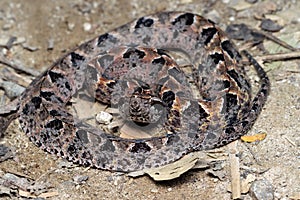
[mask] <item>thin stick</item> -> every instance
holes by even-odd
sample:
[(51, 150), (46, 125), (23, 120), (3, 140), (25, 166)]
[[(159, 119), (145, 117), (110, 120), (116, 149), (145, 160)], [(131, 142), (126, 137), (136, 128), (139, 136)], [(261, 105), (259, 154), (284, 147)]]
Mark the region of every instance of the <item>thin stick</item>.
[(280, 61), (284, 60), (295, 59), (300, 58), (300, 51), (294, 51), (296, 52), (285, 53), (271, 54), (267, 55), (255, 56), (256, 59), (265, 62)]
[(233, 142), (229, 144), (228, 143), (229, 155), (230, 167), (231, 179), (231, 183), (232, 199), (240, 199), (241, 195), (241, 191), (240, 174), (240, 170), (239, 159), (237, 156), (238, 152), (237, 147), (237, 140)]
[(263, 35), (270, 40), (288, 49), (292, 51), (295, 51), (300, 50), (290, 45), (276, 37), (271, 34), (264, 31), (259, 30), (255, 29), (253, 29), (253, 31)]

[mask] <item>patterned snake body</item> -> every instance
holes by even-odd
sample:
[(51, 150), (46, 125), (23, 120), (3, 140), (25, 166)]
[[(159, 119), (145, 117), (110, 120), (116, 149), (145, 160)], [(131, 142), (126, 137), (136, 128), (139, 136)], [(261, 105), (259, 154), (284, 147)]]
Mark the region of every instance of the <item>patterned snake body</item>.
[[(164, 12), (140, 18), (89, 41), (62, 58), (39, 77), (35, 79), (19, 99), (18, 110), (19, 121), (23, 130), (38, 147), (82, 165), (89, 165), (102, 169), (127, 172), (161, 166), (177, 160), (187, 153), (198, 150), (210, 149), (224, 145), (247, 133), (260, 113), (269, 92), (270, 84), (265, 72), (249, 54), (245, 53), (254, 66), (261, 80), (259, 91), (252, 100), (251, 93), (251, 87), (241, 64), (239, 54), (225, 35), (214, 23), (196, 14), (177, 12)], [(103, 103), (117, 105), (122, 116), (138, 123), (156, 123), (162, 120), (165, 131), (165, 136), (146, 139), (125, 139), (113, 136), (82, 121), (73, 116), (66, 106), (72, 103), (71, 98), (81, 90), (87, 90), (90, 95)], [(179, 51), (186, 54), (193, 68), (193, 78), (200, 95), (198, 99), (194, 98), (185, 75), (167, 52), (174, 50)]]

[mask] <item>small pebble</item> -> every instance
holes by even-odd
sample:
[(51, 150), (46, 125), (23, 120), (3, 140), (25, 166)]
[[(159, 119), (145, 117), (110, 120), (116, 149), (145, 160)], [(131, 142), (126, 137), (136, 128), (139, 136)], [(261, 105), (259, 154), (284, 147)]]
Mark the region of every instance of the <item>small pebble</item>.
[(21, 95), (22, 92), (25, 91), (25, 88), (15, 83), (7, 81), (0, 81), (0, 87), (2, 87), (5, 91), (7, 96), (11, 99), (15, 98)]
[(9, 173), (5, 173), (7, 174), (3, 174), (5, 175), (1, 177), (8, 183), (8, 184), (12, 186), (16, 186), (21, 188), (25, 188), (25, 189), (29, 187), (31, 184), (27, 178), (23, 178), (18, 176), (14, 174)]
[(14, 43), (14, 45), (20, 44), (26, 42), (26, 38), (24, 37), (17, 37), (17, 39)]
[(2, 30), (7, 30), (11, 29), (13, 25), (9, 23), (6, 24), (5, 23), (2, 27)]
[(229, 21), (235, 21), (236, 20), (234, 16), (230, 16), (232, 17), (229, 17)]
[(54, 46), (54, 40), (55, 39), (52, 38), (48, 39), (48, 45), (47, 50), (53, 50)]
[(77, 175), (73, 177), (74, 182), (78, 183), (76, 184), (81, 184), (86, 181), (88, 180), (89, 176), (81, 175)]
[(270, 19), (263, 19), (260, 25), (260, 27), (264, 30), (274, 32), (280, 31), (283, 27), (278, 24), (272, 20)]
[(109, 124), (111, 121), (113, 117), (112, 115), (106, 112), (102, 111), (96, 115), (96, 121), (101, 124)]
[(68, 22), (67, 24), (69, 32), (70, 31), (72, 31), (74, 29), (75, 25), (75, 23)]
[(87, 32), (90, 31), (92, 27), (91, 23), (85, 22), (83, 25), (84, 32), (85, 31)]
[(58, 168), (72, 168), (73, 167), (73, 163), (66, 160), (61, 160), (58, 164)]
[(0, 144), (0, 162), (2, 162), (10, 158), (13, 158), (13, 154), (11, 149), (10, 148), (5, 146), (2, 144)]
[(158, 189), (151, 189), (150, 191), (153, 193), (157, 193), (158, 191)]
[(28, 45), (30, 44), (23, 43), (22, 45), (24, 49), (28, 50), (32, 52), (36, 51), (40, 48), (34, 46)]

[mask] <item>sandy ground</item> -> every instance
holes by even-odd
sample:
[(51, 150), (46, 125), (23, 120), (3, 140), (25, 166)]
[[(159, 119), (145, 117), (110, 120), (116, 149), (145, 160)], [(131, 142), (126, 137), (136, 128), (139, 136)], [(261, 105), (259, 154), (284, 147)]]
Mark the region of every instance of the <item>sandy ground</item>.
[[(244, 23), (252, 27), (259, 28), (261, 14), (278, 21), (284, 28), (274, 35), (281, 38), (295, 47), (300, 48), (300, 2), (295, 0), (259, 1), (255, 4), (247, 4), (242, 1), (218, 1), (186, 0), (166, 1), (146, 0), (119, 1), (113, 0), (91, 1), (77, 0), (70, 1), (58, 0), (0, 0), (0, 40), (2, 45), (12, 36), (17, 37), (24, 45), (13, 45), (10, 54), (10, 59), (41, 72), (67, 51), (75, 47), (79, 44), (100, 34), (106, 32), (139, 16), (166, 10), (178, 10), (195, 12), (211, 18), (224, 28), (231, 23)], [(45, 183), (47, 190), (41, 192), (53, 192), (54, 196), (48, 199), (231, 199), (231, 194), (228, 190), (230, 183), (228, 161), (224, 161), (222, 170), (224, 175), (222, 179), (213, 176), (202, 170), (193, 170), (174, 180), (157, 183), (148, 177), (132, 178), (111, 172), (74, 166), (68, 167), (66, 163), (55, 156), (47, 154), (30, 143), (27, 137), (18, 129), (18, 123), (14, 122), (9, 128), (2, 143), (15, 149), (15, 158), (0, 163), (0, 176), (7, 172), (23, 174), (37, 181)], [(267, 132), (267, 138), (259, 143), (246, 144), (239, 142), (238, 146), (243, 178), (250, 174), (259, 179), (263, 179), (273, 187), (275, 199), (300, 199), (300, 156), (299, 152), (300, 138), (300, 96), (299, 92), (300, 84), (300, 60), (277, 62), (264, 65), (272, 82), (272, 90), (265, 108), (250, 133)], [(272, 53), (283, 50), (270, 42), (265, 42), (265, 50)], [(76, 177), (89, 177), (86, 181), (79, 183)], [(242, 195), (242, 199), (253, 199), (249, 193)], [(262, 51), (250, 50), (256, 55), (262, 55)], [(54, 46), (52, 50), (47, 49), (52, 39)], [(37, 46), (37, 51), (31, 51), (23, 46), (33, 50)]]

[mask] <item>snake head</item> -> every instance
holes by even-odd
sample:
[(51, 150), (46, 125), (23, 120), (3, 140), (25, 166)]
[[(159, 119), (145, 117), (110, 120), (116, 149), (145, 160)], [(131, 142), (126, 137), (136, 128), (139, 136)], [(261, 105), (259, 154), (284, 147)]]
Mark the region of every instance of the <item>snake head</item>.
[(156, 97), (154, 97), (148, 94), (146, 90), (141, 93), (132, 95), (129, 101), (129, 110), (128, 108), (129, 114), (129, 118), (133, 121), (140, 124), (144, 124), (155, 123), (163, 119), (163, 118), (166, 114), (166, 105), (160, 98)]

